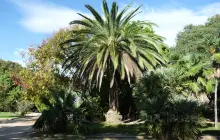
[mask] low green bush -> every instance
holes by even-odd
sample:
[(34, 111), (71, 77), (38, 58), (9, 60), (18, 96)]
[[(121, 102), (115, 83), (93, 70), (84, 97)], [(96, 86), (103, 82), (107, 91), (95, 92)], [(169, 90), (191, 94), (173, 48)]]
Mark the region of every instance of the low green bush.
[(145, 124), (147, 129), (146, 131), (156, 138), (164, 140), (195, 140), (199, 138), (200, 129), (203, 124), (203, 118), (201, 117), (202, 105), (196, 98), (189, 95), (185, 96), (177, 93), (176, 85), (178, 85), (178, 81), (174, 75), (173, 78), (167, 77), (160, 73), (153, 72), (145, 75), (140, 81), (140, 83), (136, 86), (135, 93), (135, 97), (137, 106), (140, 114), (140, 118), (146, 121)]
[(20, 112), (20, 115), (23, 116), (28, 112), (30, 112), (32, 107), (34, 106), (31, 102), (23, 100), (21, 102), (20, 100), (17, 104), (17, 111)]
[(148, 99), (148, 102), (146, 102), (146, 106), (141, 113), (141, 117), (146, 120), (147, 131), (154, 136), (161, 139), (168, 140), (194, 140), (198, 139), (198, 134), (200, 133), (200, 129), (202, 125), (203, 120), (201, 116), (199, 114), (200, 110), (200, 106), (198, 102), (195, 100), (178, 95), (173, 96), (169, 97), (166, 99), (162, 99), (157, 97), (151, 98)]
[(75, 92), (67, 92), (63, 90), (55, 92), (55, 90), (53, 95), (54, 101), (54, 103), (49, 103), (51, 102), (47, 99), (43, 99), (44, 104), (48, 106), (48, 110), (44, 110), (39, 118), (35, 123), (33, 126), (33, 128), (44, 131), (46, 130), (55, 133), (67, 132), (67, 125), (70, 123), (74, 124), (73, 125), (73, 133), (77, 134), (82, 129), (88, 130), (87, 129), (88, 122), (85, 118), (86, 115), (85, 115), (84, 111), (85, 109), (75, 105), (77, 101), (75, 96), (76, 96)]

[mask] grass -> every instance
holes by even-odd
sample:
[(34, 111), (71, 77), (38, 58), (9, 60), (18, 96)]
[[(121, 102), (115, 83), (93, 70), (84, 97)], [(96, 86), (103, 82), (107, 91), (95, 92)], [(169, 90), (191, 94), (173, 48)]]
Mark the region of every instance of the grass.
[[(127, 124), (115, 125), (107, 124), (103, 122), (104, 123), (94, 123), (89, 125), (89, 130), (90, 131), (82, 133), (87, 135), (90, 134), (95, 134), (112, 133), (128, 134), (133, 135), (147, 135), (147, 130), (144, 124)], [(218, 129), (216, 129), (214, 128), (214, 124), (210, 123), (208, 123), (202, 128), (201, 129), (202, 135), (219, 136), (220, 136), (220, 122), (218, 125)], [(70, 125), (68, 130), (73, 130), (71, 125)]]
[[(39, 132), (32, 134), (31, 133), (31, 137), (35, 137), (43, 139), (45, 138), (50, 139), (50, 138), (53, 139), (53, 138), (60, 139), (70, 140), (75, 139), (86, 139), (88, 136), (90, 140), (91, 139), (99, 139), (101, 140), (103, 138), (94, 138), (92, 137), (97, 136), (101, 135), (100, 136), (102, 137), (102, 134), (104, 134), (103, 136), (106, 137), (111, 136), (111, 133), (116, 134), (121, 134), (127, 136), (146, 136), (146, 129), (144, 126), (144, 124), (131, 124), (111, 125), (103, 122), (101, 123), (91, 123), (89, 126), (89, 130), (86, 132), (81, 131), (80, 134), (81, 135), (74, 135), (73, 132), (73, 124), (69, 124), (68, 127), (68, 132), (66, 133), (60, 134), (56, 134), (44, 132)], [(109, 134), (106, 134), (107, 133)]]
[(216, 130), (213, 123), (208, 123), (201, 129), (202, 135), (218, 136), (220, 136), (220, 124), (218, 124), (218, 128)]
[(10, 112), (0, 112), (0, 118), (18, 118), (20, 116), (18, 114)]
[[(84, 132), (84, 134), (88, 135), (89, 134), (94, 134), (111, 133), (118, 133), (123, 134), (140, 135), (145, 135), (146, 129), (144, 125), (145, 124), (127, 124), (115, 125), (107, 124), (103, 122), (104, 123), (94, 123), (89, 125), (89, 130), (88, 132)], [(69, 130), (73, 130), (72, 127), (72, 125), (70, 125), (68, 129)]]
[[(123, 134), (140, 135), (145, 135), (147, 134), (147, 130), (144, 124), (135, 124), (129, 125), (125, 124), (119, 125), (112, 125), (104, 123), (94, 123), (96, 124), (91, 124), (89, 127), (90, 131), (88, 132), (92, 134), (105, 133), (118, 133)], [(202, 128), (201, 129), (202, 135), (220, 136), (220, 122), (218, 125), (218, 129), (215, 129), (214, 124), (210, 123), (208, 123)]]
[(129, 134), (134, 134), (138, 135), (145, 134), (146, 128), (145, 130), (144, 124), (131, 124), (127, 125), (129, 124), (114, 125), (103, 123), (98, 123), (90, 125), (90, 127), (89, 127), (91, 131), (91, 133), (112, 133)]
[(202, 131), (202, 135), (207, 135), (216, 136), (220, 136), (220, 122), (218, 125), (218, 129), (215, 129), (214, 124), (210, 123), (208, 123), (200, 130)]

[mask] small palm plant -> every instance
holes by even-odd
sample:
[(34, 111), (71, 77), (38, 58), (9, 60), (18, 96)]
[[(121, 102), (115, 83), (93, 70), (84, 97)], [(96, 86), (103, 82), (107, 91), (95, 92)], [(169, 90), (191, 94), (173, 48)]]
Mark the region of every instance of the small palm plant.
[(57, 92), (53, 91), (53, 96), (54, 102), (52, 103), (47, 99), (43, 99), (44, 104), (48, 107), (48, 109), (43, 111), (41, 116), (38, 119), (33, 126), (33, 128), (41, 130), (45, 131), (44, 130), (46, 129), (52, 132), (58, 133), (67, 131), (67, 124), (72, 123), (74, 127), (73, 128), (73, 132), (78, 134), (80, 129), (84, 129), (87, 130), (87, 123), (88, 123), (85, 118), (84, 109), (77, 105), (76, 104), (76, 94), (77, 93), (64, 90), (61, 90)]
[(177, 93), (176, 86), (176, 82), (178, 85), (178, 79), (179, 75), (175, 75), (175, 73), (170, 73), (174, 76), (168, 76), (158, 71), (155, 72), (147, 73), (140, 81), (136, 87), (135, 92), (135, 96), (138, 109), (140, 113), (140, 117), (144, 120), (146, 120), (146, 124), (147, 132), (151, 133), (154, 136), (160, 139), (167, 140), (197, 140), (200, 132), (200, 128), (203, 124), (202, 117), (200, 117), (200, 112), (202, 108), (203, 104), (201, 104), (197, 98), (188, 96), (188, 97), (182, 95)]

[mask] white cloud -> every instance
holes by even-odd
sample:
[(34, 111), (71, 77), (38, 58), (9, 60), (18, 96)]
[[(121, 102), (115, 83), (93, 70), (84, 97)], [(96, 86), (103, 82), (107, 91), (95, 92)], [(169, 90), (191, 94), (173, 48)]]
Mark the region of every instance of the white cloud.
[(23, 52), (24, 52), (28, 51), (22, 48), (16, 48), (14, 52), (13, 51), (14, 55), (19, 56), (21, 56), (22, 51)]
[(28, 52), (28, 50), (23, 48), (15, 48), (14, 52), (12, 53), (16, 56), (14, 56), (15, 58), (16, 59), (11, 61), (18, 63), (24, 67), (26, 66), (26, 64), (22, 57), (22, 53), (27, 52)]
[(200, 24), (204, 24), (208, 18), (209, 17), (220, 13), (220, 3), (214, 3), (201, 8), (196, 10), (193, 10), (184, 8), (166, 9), (154, 9), (148, 10), (140, 14), (137, 18), (143, 20), (149, 20), (152, 22), (156, 23), (159, 27), (160, 28), (155, 28), (156, 32), (160, 35), (161, 35), (167, 38), (165, 42), (170, 46), (176, 45), (175, 44), (175, 39), (178, 32), (182, 30), (185, 25), (191, 24), (196, 25)]
[(26, 65), (26, 63), (22, 60), (13, 60), (11, 61), (19, 64), (23, 66), (24, 68)]
[(172, 9), (170, 10), (157, 10), (149, 12), (144, 12), (146, 13), (141, 14), (139, 19), (149, 20), (152, 22), (156, 23), (159, 27), (157, 28), (155, 28), (156, 33), (165, 37), (166, 37), (166, 43), (169, 45), (174, 45), (175, 39), (176, 36), (178, 32), (182, 30), (184, 26), (191, 23), (197, 25), (197, 24), (201, 24), (205, 22), (207, 18), (207, 16), (203, 15), (198, 15), (192, 11), (188, 9)]
[(23, 16), (21, 20), (20, 19), (20, 24), (29, 30), (33, 32), (40, 33), (51, 33), (61, 28), (67, 27), (72, 20), (79, 19), (80, 16), (76, 13), (80, 12), (66, 7), (64, 7), (51, 3), (37, 1), (17, 0), (12, 0), (12, 2), (18, 6), (21, 11)]
[[(180, 6), (173, 8), (159, 8), (150, 9), (150, 6), (145, 5), (142, 13), (137, 16), (136, 19), (145, 20), (149, 20), (157, 24), (160, 28), (155, 28), (156, 32), (161, 35), (167, 38), (166, 43), (171, 46), (175, 44), (175, 39), (178, 32), (182, 30), (185, 25), (190, 24), (196, 24), (194, 25), (203, 24), (207, 19), (207, 18), (216, 14), (220, 13), (220, 3), (214, 3), (203, 7), (201, 7), (195, 10), (185, 8)], [(51, 33), (61, 28), (68, 26), (69, 22), (75, 19), (78, 19), (79, 17), (76, 12), (80, 12), (70, 8), (64, 7), (50, 3), (45, 2), (43, 3), (36, 2), (24, 0), (13, 0), (14, 3), (19, 6), (23, 13), (23, 17), (20, 22), (26, 28), (33, 32), (46, 33)]]

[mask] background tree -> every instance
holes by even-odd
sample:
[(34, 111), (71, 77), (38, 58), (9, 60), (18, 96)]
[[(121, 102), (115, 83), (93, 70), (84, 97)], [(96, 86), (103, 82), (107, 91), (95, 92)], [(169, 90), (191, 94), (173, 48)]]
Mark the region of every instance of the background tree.
[(175, 71), (173, 72), (179, 74), (178, 78), (180, 82), (179, 81), (180, 85), (176, 86), (179, 90), (180, 92), (186, 96), (190, 95), (190, 96), (194, 94), (194, 96), (200, 97), (201, 96), (207, 96), (204, 94), (208, 94), (214, 91), (214, 81), (209, 79), (208, 78), (209, 74), (213, 72), (212, 63), (211, 61), (204, 60), (203, 55), (201, 54), (189, 53), (182, 57), (180, 56), (176, 57), (172, 56), (172, 52), (171, 50), (170, 59), (170, 64), (168, 69)]
[(22, 52), (23, 56), (26, 60), (26, 68), (21, 71), (20, 73), (15, 76), (16, 78), (15, 80), (22, 86), (24, 91), (23, 95), (27, 101), (28, 100), (29, 100), (37, 105), (38, 109), (41, 111), (43, 106), (41, 106), (41, 99), (44, 98), (52, 99), (52, 95), (50, 91), (50, 88), (59, 88), (59, 86), (61, 86), (70, 84), (70, 77), (65, 73), (63, 73), (61, 66), (65, 57), (60, 45), (65, 40), (69, 39), (72, 34), (69, 29), (61, 29), (61, 30), (57, 32), (51, 37), (43, 41), (39, 46), (35, 47), (33, 46), (29, 48), (28, 52)]
[[(172, 57), (176, 59), (177, 60), (183, 56), (185, 55), (192, 54), (196, 55), (195, 54), (200, 56), (200, 59), (198, 61), (198, 65), (186, 70), (186, 74), (187, 72), (191, 78), (196, 78), (197, 82), (194, 84), (197, 89), (203, 91), (207, 93), (214, 93), (214, 89), (213, 87), (218, 84), (214, 80), (209, 78), (211, 74), (212, 75), (215, 74), (213, 68), (215, 69), (217, 68), (212, 66), (213, 62), (209, 60), (212, 60), (213, 54), (217, 52), (219, 48), (219, 39), (220, 19), (220, 15), (216, 15), (208, 19), (208, 21), (203, 25), (196, 25), (198, 26), (190, 25), (186, 26), (183, 31), (178, 34), (176, 47), (172, 48), (171, 49)], [(209, 94), (210, 104), (209, 106), (213, 106), (212, 105), (216, 106), (214, 110), (217, 112), (217, 85), (215, 89), (215, 94)], [(210, 65), (207, 67), (204, 65), (206, 64)], [(215, 113), (215, 116), (217, 116), (217, 113)]]
[(174, 50), (183, 56), (188, 53), (198, 53), (207, 54), (203, 56), (207, 59), (210, 57), (210, 53), (208, 56), (209, 47), (207, 44), (207, 40), (211, 40), (217, 36), (218, 36), (218, 34), (217, 30), (219, 30), (220, 28), (220, 15), (216, 15), (208, 19), (208, 21), (203, 25), (187, 25), (177, 36), (176, 43), (176, 47), (173, 48)]
[(17, 73), (22, 70), (22, 66), (16, 63), (8, 61), (4, 61), (0, 59), (0, 111), (17, 111), (17, 104), (21, 99), (21, 91), (22, 93), (21, 87), (17, 86), (16, 83), (13, 82), (12, 78), (15, 72), (16, 73)]

